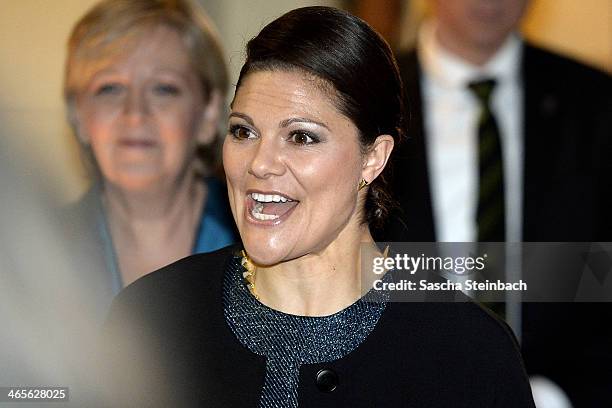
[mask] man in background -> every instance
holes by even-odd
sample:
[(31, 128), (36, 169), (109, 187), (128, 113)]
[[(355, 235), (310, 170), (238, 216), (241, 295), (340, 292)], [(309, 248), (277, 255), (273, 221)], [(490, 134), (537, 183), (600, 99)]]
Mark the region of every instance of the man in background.
[[(527, 6), (528, 0), (432, 0), (433, 17), (421, 26), (416, 49), (398, 57), (410, 111), (408, 141), (395, 152), (395, 191), (401, 207), (400, 222), (389, 225), (376, 238), (390, 241), (497, 242), (612, 241), (612, 141), (612, 80), (608, 75), (571, 60), (526, 43), (516, 30)], [(612, 322), (608, 304), (542, 304), (523, 304), (521, 338), (528, 373), (547, 377), (563, 389), (575, 407), (612, 406), (612, 359), (610, 329)], [(537, 402), (538, 387), (533, 387)]]

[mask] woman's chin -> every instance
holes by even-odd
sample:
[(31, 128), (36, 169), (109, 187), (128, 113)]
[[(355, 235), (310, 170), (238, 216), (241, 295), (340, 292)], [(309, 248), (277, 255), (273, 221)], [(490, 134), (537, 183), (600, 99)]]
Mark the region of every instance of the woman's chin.
[(261, 251), (255, 250), (250, 250), (247, 248), (245, 248), (250, 260), (259, 266), (265, 267), (269, 267), (278, 264), (285, 259), (281, 256), (275, 256), (275, 254), (267, 253)]
[(279, 263), (287, 259), (287, 249), (277, 247), (268, 243), (255, 240), (252, 241), (247, 239), (243, 242), (245, 250), (247, 253), (251, 261), (258, 265), (268, 267)]
[(114, 179), (106, 180), (115, 187), (126, 193), (140, 194), (150, 192), (157, 190), (162, 183), (158, 175), (142, 174), (137, 175), (131, 174), (128, 176), (114, 178)]

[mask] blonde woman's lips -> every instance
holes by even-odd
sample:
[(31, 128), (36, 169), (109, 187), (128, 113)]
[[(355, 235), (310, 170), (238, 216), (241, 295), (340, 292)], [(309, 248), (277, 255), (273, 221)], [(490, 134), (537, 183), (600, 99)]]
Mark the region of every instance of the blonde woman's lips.
[(134, 139), (124, 138), (126, 139), (120, 139), (118, 144), (122, 147), (131, 148), (152, 148), (156, 146), (158, 144), (154, 141), (149, 139)]

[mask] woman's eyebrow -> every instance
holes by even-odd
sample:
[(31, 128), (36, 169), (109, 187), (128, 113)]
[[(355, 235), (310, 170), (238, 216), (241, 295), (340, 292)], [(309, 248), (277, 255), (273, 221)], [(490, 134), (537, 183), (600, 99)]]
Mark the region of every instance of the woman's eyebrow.
[(244, 120), (252, 126), (256, 126), (254, 124), (254, 122), (251, 117), (245, 114), (238, 112), (231, 112), (228, 118), (228, 119), (232, 117), (236, 117)]
[(295, 118), (286, 119), (282, 121), (279, 123), (279, 127), (283, 128), (288, 126), (294, 123), (310, 123), (318, 125), (325, 128), (329, 130), (329, 127), (325, 124), (321, 122), (311, 119), (299, 117), (295, 117)]
[(106, 77), (107, 76), (120, 76), (121, 73), (117, 70), (111, 67), (107, 67), (96, 71), (91, 74), (90, 78), (90, 82), (92, 82), (97, 79)]

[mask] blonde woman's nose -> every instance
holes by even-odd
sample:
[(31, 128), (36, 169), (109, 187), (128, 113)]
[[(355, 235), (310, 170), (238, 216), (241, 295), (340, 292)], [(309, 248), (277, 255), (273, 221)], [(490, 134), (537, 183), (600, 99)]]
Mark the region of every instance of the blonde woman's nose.
[(137, 123), (142, 120), (143, 117), (149, 114), (150, 111), (148, 102), (146, 96), (142, 91), (132, 89), (128, 91), (126, 97), (124, 101), (124, 114), (130, 122)]

